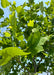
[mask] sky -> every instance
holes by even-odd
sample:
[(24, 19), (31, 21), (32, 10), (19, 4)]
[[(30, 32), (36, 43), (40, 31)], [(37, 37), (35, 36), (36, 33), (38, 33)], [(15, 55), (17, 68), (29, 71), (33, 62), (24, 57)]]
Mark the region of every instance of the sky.
[[(27, 0), (7, 0), (12, 3), (14, 2), (12, 1), (16, 1), (16, 5), (18, 6), (24, 4), (22, 3), (29, 1)], [(1, 6), (0, 4), (0, 6), (4, 11), (4, 17), (9, 17), (9, 12), (10, 12), (8, 7), (3, 9)], [(51, 0), (35, 0), (35, 3), (42, 2), (40, 1), (46, 2)], [(40, 74), (38, 75), (47, 75), (47, 73), (42, 72), (44, 73)], [(5, 28), (1, 30), (2, 31), (6, 30), (5, 29)], [(4, 19), (0, 19), (0, 21), (2, 20)], [(50, 73), (48, 74), (49, 75), (50, 75)], [(44, 3), (44, 5), (45, 5), (45, 4)]]

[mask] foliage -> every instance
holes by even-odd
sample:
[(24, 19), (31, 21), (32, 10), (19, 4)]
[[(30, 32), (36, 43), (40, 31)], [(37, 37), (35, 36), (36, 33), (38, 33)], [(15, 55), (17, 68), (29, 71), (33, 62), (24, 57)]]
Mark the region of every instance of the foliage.
[(14, 47), (8, 47), (0, 51), (0, 56), (2, 56), (2, 59), (0, 61), (0, 66), (4, 65), (8, 63), (8, 61), (11, 61), (9, 60), (15, 56), (26, 55), (30, 53), (27, 53), (23, 52), (20, 48)]
[[(28, 0), (28, 3), (24, 2), (24, 4), (19, 6), (16, 6), (16, 2), (14, 1), (13, 0), (13, 4), (9, 2), (7, 1), (9, 0), (1, 0), (1, 6), (4, 8), (0, 8), (0, 16), (1, 20), (3, 17), (4, 19), (0, 24), (0, 28), (5, 28), (6, 26), (6, 29), (3, 33), (1, 29), (0, 31), (0, 50), (1, 48), (0, 53), (0, 61), (1, 71), (5, 71), (6, 75), (10, 74), (11, 68), (13, 72), (13, 75), (17, 75), (17, 72), (19, 72), (24, 69), (24, 75), (26, 72), (31, 73), (36, 73), (36, 74), (40, 72), (49, 72), (53, 74), (54, 69), (53, 65), (54, 67), (54, 0), (52, 0), (44, 3), (48, 6), (44, 6), (43, 3), (44, 2), (39, 2), (39, 4), (37, 4), (33, 1), (35, 0)], [(4, 18), (4, 10), (2, 9), (9, 7), (10, 12), (9, 17)], [(30, 9), (28, 9), (24, 7), (28, 7)], [(19, 67), (20, 65), (21, 67), (21, 68)], [(49, 69), (46, 68), (50, 67), (49, 68)], [(39, 13), (40, 11), (40, 15)], [(15, 66), (17, 67), (14, 67)]]

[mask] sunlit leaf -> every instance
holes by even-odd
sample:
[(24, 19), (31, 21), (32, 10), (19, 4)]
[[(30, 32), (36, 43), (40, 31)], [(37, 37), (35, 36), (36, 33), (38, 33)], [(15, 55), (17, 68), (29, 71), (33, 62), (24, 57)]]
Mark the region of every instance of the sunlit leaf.
[(4, 32), (5, 37), (10, 37), (11, 36), (10, 33), (6, 32)]
[(9, 0), (1, 0), (1, 4), (3, 8), (5, 8), (11, 4), (7, 1)]
[(10, 26), (6, 28), (12, 29), (12, 26)]
[(16, 9), (17, 13), (22, 13), (23, 11), (23, 10), (22, 6), (18, 6)]
[(44, 44), (48, 39), (49, 41), (49, 36), (45, 36), (47, 37), (41, 37), (39, 42), (38, 45), (44, 45)]
[(48, 1), (49, 2), (45, 2), (46, 5), (49, 5), (50, 2)]
[(27, 55), (31, 53), (22, 52), (24, 51), (17, 47), (9, 47), (7, 48), (6, 48), (2, 50), (0, 50), (0, 56), (2, 56), (2, 59), (0, 59), (0, 66), (4, 65), (8, 63), (8, 61), (11, 61), (9, 60), (15, 56)]
[(44, 55), (48, 57), (48, 54), (43, 52), (42, 51), (43, 55)]
[(16, 5), (16, 3), (17, 2), (13, 1), (13, 4)]
[(28, 26), (33, 27), (34, 25), (34, 20), (30, 20), (27, 25)]

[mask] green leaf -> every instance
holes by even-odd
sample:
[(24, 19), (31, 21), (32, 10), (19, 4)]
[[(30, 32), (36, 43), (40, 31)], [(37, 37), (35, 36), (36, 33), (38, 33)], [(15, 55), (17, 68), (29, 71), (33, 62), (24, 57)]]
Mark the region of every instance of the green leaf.
[(42, 44), (43, 46), (44, 44), (48, 39), (49, 41), (49, 36), (45, 36), (47, 37), (41, 37), (35, 49), (36, 49), (37, 53), (42, 52), (40, 51), (44, 51)]
[(20, 36), (16, 38), (20, 41), (23, 41), (24, 37), (23, 35)]
[(4, 43), (2, 42), (4, 41), (0, 40), (0, 44)]
[(4, 15), (4, 11), (0, 8), (0, 18)]
[(1, 5), (4, 9), (5, 8), (11, 4), (7, 1), (9, 0), (1, 0)]
[(44, 8), (43, 5), (43, 1), (42, 1), (39, 3), (41, 12), (43, 13)]
[(22, 10), (22, 7), (20, 6), (19, 5), (16, 9), (16, 10), (19, 14)]
[(11, 61), (9, 60), (15, 56), (27, 55), (31, 53), (22, 52), (24, 51), (17, 47), (9, 47), (7, 48), (6, 48), (2, 50), (0, 50), (0, 56), (2, 56), (2, 59), (0, 59), (0, 66), (4, 65), (8, 63), (8, 61)]
[(38, 53), (45, 50), (43, 48), (43, 47), (39, 45), (37, 45), (35, 49), (37, 54)]
[(13, 4), (16, 5), (16, 3), (17, 2), (13, 1)]
[(9, 21), (11, 25), (12, 30), (13, 32), (12, 33), (14, 37), (15, 35), (16, 30), (17, 24), (16, 26), (17, 22), (16, 15), (15, 16), (15, 11), (13, 11), (9, 16)]
[(48, 39), (49, 41), (49, 36), (44, 36), (46, 37), (41, 37), (39, 42), (38, 45), (44, 45), (44, 44)]
[(16, 6), (16, 10), (18, 14), (23, 14), (24, 12), (24, 10), (22, 6), (18, 6), (17, 8)]
[(34, 75), (38, 75), (38, 72), (34, 74)]
[(33, 32), (38, 32), (40, 27), (38, 25), (37, 28), (33, 28), (32, 31)]
[(30, 20), (27, 25), (28, 26), (33, 27), (34, 25), (34, 20)]
[(50, 2), (48, 1), (49, 2), (45, 2), (46, 5), (49, 5)]
[(28, 46), (28, 52), (31, 52), (32, 56), (33, 55), (37, 54), (38, 50), (36, 49), (34, 48), (36, 48), (38, 43), (39, 43), (40, 37), (40, 32), (39, 31), (37, 32), (31, 33), (30, 37), (29, 35), (27, 46)]
[(10, 26), (6, 28), (12, 29), (12, 26)]
[(27, 6), (26, 2), (23, 3), (23, 9), (26, 5)]
[[(12, 25), (13, 25), (17, 22), (14, 21), (16, 21), (15, 12), (14, 10), (9, 16), (9, 20)], [(13, 20), (13, 18), (14, 18), (14, 19)]]
[(44, 55), (48, 57), (48, 54), (43, 52), (42, 51), (43, 55)]
[(30, 4), (33, 4), (34, 2), (34, 0), (28, 0)]
[(40, 37), (40, 33), (38, 32), (34, 33), (31, 33), (28, 39), (28, 43), (26, 44), (30, 47), (29, 48), (33, 49), (32, 48), (36, 47), (37, 43), (38, 44)]
[(32, 35), (29, 36), (27, 45), (28, 47), (28, 51), (32, 53), (32, 54), (36, 54), (42, 51), (44, 51), (42, 44), (43, 46), (44, 44), (48, 39), (49, 41), (50, 36), (42, 37), (40, 36), (40, 32), (38, 30), (40, 29), (37, 28), (36, 30), (34, 27), (32, 31), (34, 32), (30, 34)]
[(10, 33), (6, 32), (4, 32), (5, 37), (10, 37), (11, 36)]

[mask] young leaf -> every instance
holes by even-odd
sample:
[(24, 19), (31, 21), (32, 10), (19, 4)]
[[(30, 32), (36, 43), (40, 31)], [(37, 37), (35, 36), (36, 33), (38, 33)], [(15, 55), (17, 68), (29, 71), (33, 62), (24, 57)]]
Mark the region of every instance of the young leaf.
[(28, 24), (28, 26), (33, 27), (34, 25), (34, 20), (30, 20)]

